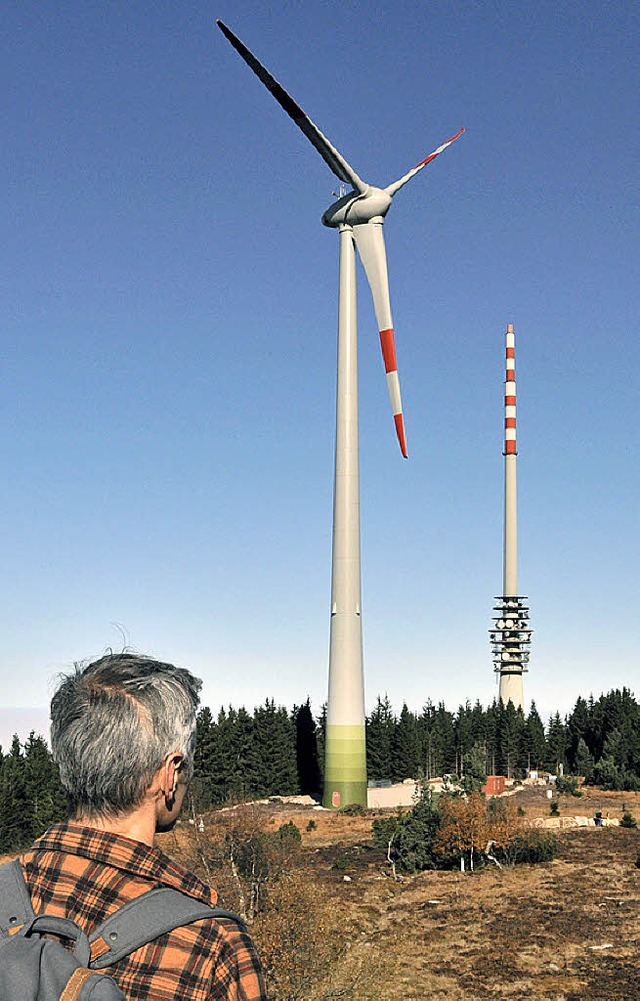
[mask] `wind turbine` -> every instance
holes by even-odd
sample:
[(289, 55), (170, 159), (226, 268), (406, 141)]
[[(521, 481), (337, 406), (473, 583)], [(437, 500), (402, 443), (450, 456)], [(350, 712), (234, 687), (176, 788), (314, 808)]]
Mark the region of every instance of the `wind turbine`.
[(225, 24), (217, 20), (217, 25), (234, 48), (312, 144), (339, 180), (352, 187), (323, 213), (322, 224), (339, 230), (339, 287), (335, 473), (333, 525), (331, 615), (328, 706), (325, 745), (324, 805), (336, 808), (350, 804), (367, 805), (365, 718), (361, 615), (356, 280), (355, 246), (360, 256), (371, 288), (396, 432), (402, 455), (407, 458), (407, 451), (391, 313), (383, 223), (396, 192), (462, 134), (464, 128), (393, 183), (382, 189), (366, 183), (262, 64)]

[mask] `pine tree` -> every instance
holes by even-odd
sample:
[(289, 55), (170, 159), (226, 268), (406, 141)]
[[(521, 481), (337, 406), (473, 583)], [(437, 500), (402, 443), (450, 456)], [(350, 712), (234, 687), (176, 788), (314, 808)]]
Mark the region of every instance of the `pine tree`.
[(534, 701), (532, 701), (529, 714), (526, 720), (524, 734), (524, 751), (527, 761), (527, 768), (537, 770), (542, 768), (547, 758), (547, 748), (543, 722), (540, 717)]
[(31, 840), (41, 836), (52, 824), (67, 819), (67, 805), (58, 770), (43, 738), (32, 731), (24, 747), (24, 775), (25, 793), (32, 816)]
[(474, 744), (481, 740), (486, 748), (487, 735), (487, 720), (485, 712), (479, 700), (476, 701), (471, 712), (471, 733)]
[(468, 702), (463, 706), (459, 706), (454, 726), (454, 733), (456, 762), (455, 773), (461, 776), (464, 774), (464, 766), (466, 757), (470, 752), (474, 744), (474, 740), (472, 728), (472, 712), (470, 702)]
[(575, 775), (584, 777), (586, 783), (590, 783), (593, 781), (594, 769), (594, 760), (583, 737), (580, 737), (578, 743), (574, 760), (573, 771)]
[(486, 719), (487, 741), (487, 760), (488, 774), (497, 774), (499, 765), (499, 725), (503, 709), (503, 704), (501, 700), (494, 699), (491, 705), (487, 708)]
[(424, 706), (418, 722), (418, 728), (425, 770), (425, 775), (427, 779), (446, 774), (455, 774), (457, 765), (456, 742), (453, 715), (447, 711), (443, 702), (439, 703), (437, 709), (429, 699)]
[(467, 794), (480, 791), (485, 783), (487, 778), (486, 759), (486, 747), (483, 740), (477, 740), (468, 752), (464, 755), (463, 764), (463, 777), (461, 783), (462, 787)]
[(436, 725), (435, 721), (436, 717), (435, 708), (432, 702), (428, 700), (423, 707), (421, 715), (418, 720), (418, 732), (422, 755), (421, 761), (423, 766), (425, 778), (428, 780), (436, 777), (438, 773), (436, 759), (435, 735)]
[(209, 707), (204, 707), (198, 712), (196, 728), (197, 738), (195, 757), (194, 778), (191, 789), (192, 799), (197, 810), (207, 809), (212, 805), (224, 802), (229, 794), (232, 770), (230, 760), (225, 761), (225, 751), (222, 746), (221, 736), (227, 721), (226, 713), (222, 708), (217, 723), (213, 718)]
[(0, 787), (0, 851), (5, 852), (17, 851), (27, 847), (31, 842), (35, 824), (32, 805), (27, 797), (25, 766), (24, 758), (18, 736), (14, 735), (10, 751), (3, 760)]
[(237, 710), (229, 710), (229, 719), (231, 734), (230, 791), (234, 798), (246, 799), (264, 795), (263, 791), (268, 781), (268, 776), (256, 750), (255, 718), (256, 710), (251, 716), (244, 706)]
[(310, 701), (308, 697), (306, 701), (301, 707), (294, 707), (293, 715), (296, 734), (296, 759), (299, 791), (304, 794), (318, 794), (321, 790), (321, 775), (318, 754), (318, 746), (316, 724), (311, 711)]
[(421, 760), (421, 751), (416, 718), (414, 714), (410, 712), (405, 702), (393, 734), (391, 750), (392, 766), (392, 776), (397, 781), (401, 781), (407, 778), (417, 778), (420, 772)]
[(454, 721), (453, 714), (446, 709), (444, 702), (440, 702), (436, 711), (436, 742), (438, 750), (439, 764), (439, 775), (456, 774), (457, 763)]
[(567, 733), (566, 728), (562, 721), (560, 715), (557, 711), (550, 719), (547, 736), (547, 763), (548, 767), (551, 772), (556, 772), (559, 765), (566, 765)]
[(209, 775), (214, 764), (211, 745), (214, 722), (211, 711), (208, 707), (204, 706), (198, 711), (196, 722), (196, 746), (194, 760), (195, 774), (204, 776)]
[(393, 776), (392, 748), (396, 722), (388, 695), (383, 700), (378, 696), (376, 706), (366, 722), (367, 770), (369, 777), (374, 780), (391, 780)]
[(253, 785), (251, 780), (249, 759), (251, 752), (253, 736), (253, 721), (243, 706), (239, 711), (230, 706), (227, 711), (221, 707), (218, 716), (215, 731), (217, 762), (212, 775), (217, 802), (229, 800), (245, 800), (252, 795)]
[(320, 772), (320, 792), (323, 793), (324, 773), (324, 763), (325, 749), (326, 731), (327, 711), (328, 707), (326, 701), (321, 708), (320, 714), (316, 722), (318, 764)]
[(249, 772), (252, 793), (259, 796), (290, 795), (297, 793), (298, 783), (296, 756), (295, 728), (285, 707), (276, 707), (274, 700), (267, 699), (262, 707), (254, 710), (252, 744), (249, 759), (251, 767)]
[(579, 742), (584, 739), (589, 727), (589, 710), (587, 702), (584, 698), (579, 697), (576, 702), (573, 710), (567, 719), (567, 734), (568, 738), (567, 757), (568, 764), (572, 773), (576, 773), (576, 767), (575, 763)]
[(524, 716), (521, 708), (516, 709), (510, 699), (506, 706), (500, 701), (498, 710), (497, 731), (497, 761), (499, 773), (511, 778), (515, 775), (516, 771), (524, 769), (523, 747), (524, 743), (525, 725)]

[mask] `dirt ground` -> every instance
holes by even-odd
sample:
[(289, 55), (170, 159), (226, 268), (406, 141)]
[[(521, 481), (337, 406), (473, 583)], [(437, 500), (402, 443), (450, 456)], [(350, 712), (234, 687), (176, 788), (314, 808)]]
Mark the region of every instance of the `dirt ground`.
[[(575, 827), (558, 829), (558, 855), (552, 862), (500, 871), (492, 866), (470, 874), (431, 871), (394, 881), (382, 851), (372, 846), (372, 813), (350, 816), (298, 806), (271, 803), (258, 808), (261, 828), (272, 831), (292, 819), (302, 834), (302, 849), (297, 862), (330, 897), (337, 920), (348, 924), (358, 948), (370, 948), (372, 957), (387, 956), (394, 973), (381, 979), (374, 990), (354, 995), (355, 1001), (417, 1001), (436, 997), (442, 1001), (498, 999), (637, 1001), (640, 997), (640, 869), (635, 865), (640, 855), (640, 830), (615, 827)], [(588, 789), (582, 798), (559, 797), (560, 817), (593, 816), (596, 810), (619, 819), (626, 808), (640, 821), (640, 793), (608, 793)], [(187, 864), (197, 827), (185, 822), (158, 839), (160, 848)], [(524, 809), (526, 821), (551, 817), (544, 789), (529, 789), (516, 795), (515, 802)], [(205, 815), (205, 832), (196, 836), (205, 840), (213, 818)], [(217, 885), (214, 870), (209, 881)]]
[[(505, 870), (489, 867), (472, 874), (432, 871), (393, 881), (382, 852), (372, 846), (372, 813), (351, 817), (310, 808), (265, 806), (263, 828), (273, 830), (292, 819), (302, 832), (303, 848), (299, 864), (313, 869), (313, 877), (328, 889), (343, 920), (352, 922), (354, 939), (371, 946), (375, 954), (394, 954), (394, 976), (380, 985), (375, 996), (382, 1001), (416, 1000), (434, 997), (447, 1001), (466, 999), (566, 999), (640, 999), (640, 869), (635, 866), (640, 850), (640, 831), (616, 827), (559, 829), (557, 858), (548, 863)], [(589, 791), (582, 798), (560, 797), (560, 817), (593, 816), (597, 809), (619, 819), (625, 807), (640, 821), (640, 794)], [(544, 788), (516, 794), (527, 820), (551, 816)]]
[(457, 872), (429, 872), (395, 883), (370, 867), (368, 872), (347, 866), (353, 881), (341, 889), (354, 911), (361, 911), (373, 944), (382, 949), (394, 949), (400, 962), (394, 984), (388, 985), (381, 997), (388, 999), (438, 997), (448, 999), (478, 998), (631, 999), (640, 998), (638, 951), (640, 943), (640, 872), (634, 864), (640, 846), (637, 832), (614, 828), (599, 829), (560, 831), (558, 856), (553, 862), (501, 872), (492, 868), (467, 876)]

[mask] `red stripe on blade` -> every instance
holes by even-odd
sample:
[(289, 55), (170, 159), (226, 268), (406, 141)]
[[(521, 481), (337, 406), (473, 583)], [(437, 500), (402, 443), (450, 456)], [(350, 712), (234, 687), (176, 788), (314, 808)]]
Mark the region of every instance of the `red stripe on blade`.
[(392, 327), (384, 330), (380, 331), (380, 339), (385, 368), (386, 372), (396, 371), (397, 367), (394, 338), (394, 331)]
[(398, 439), (403, 457), (407, 458), (407, 450), (404, 426), (403, 418), (402, 414), (393, 415)]
[(464, 133), (465, 130), (463, 126), (458, 132), (443, 144), (439, 149), (431, 154), (422, 161), (417, 164), (415, 169), (426, 165), (438, 156), (440, 152)]

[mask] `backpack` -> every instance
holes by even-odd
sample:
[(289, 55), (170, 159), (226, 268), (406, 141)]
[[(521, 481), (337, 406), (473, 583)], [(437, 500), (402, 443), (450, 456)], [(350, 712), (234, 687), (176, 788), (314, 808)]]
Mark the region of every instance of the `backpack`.
[[(169, 887), (149, 890), (111, 914), (88, 937), (74, 920), (46, 914), (35, 915), (19, 859), (0, 865), (0, 1001), (127, 1001), (116, 982), (105, 971), (116, 962), (159, 936), (180, 926), (209, 917), (228, 917), (243, 926), (238, 916), (203, 903)], [(109, 945), (109, 950), (92, 961), (90, 957), (91, 944), (99, 938)], [(63, 945), (60, 938), (73, 943), (73, 951)]]

